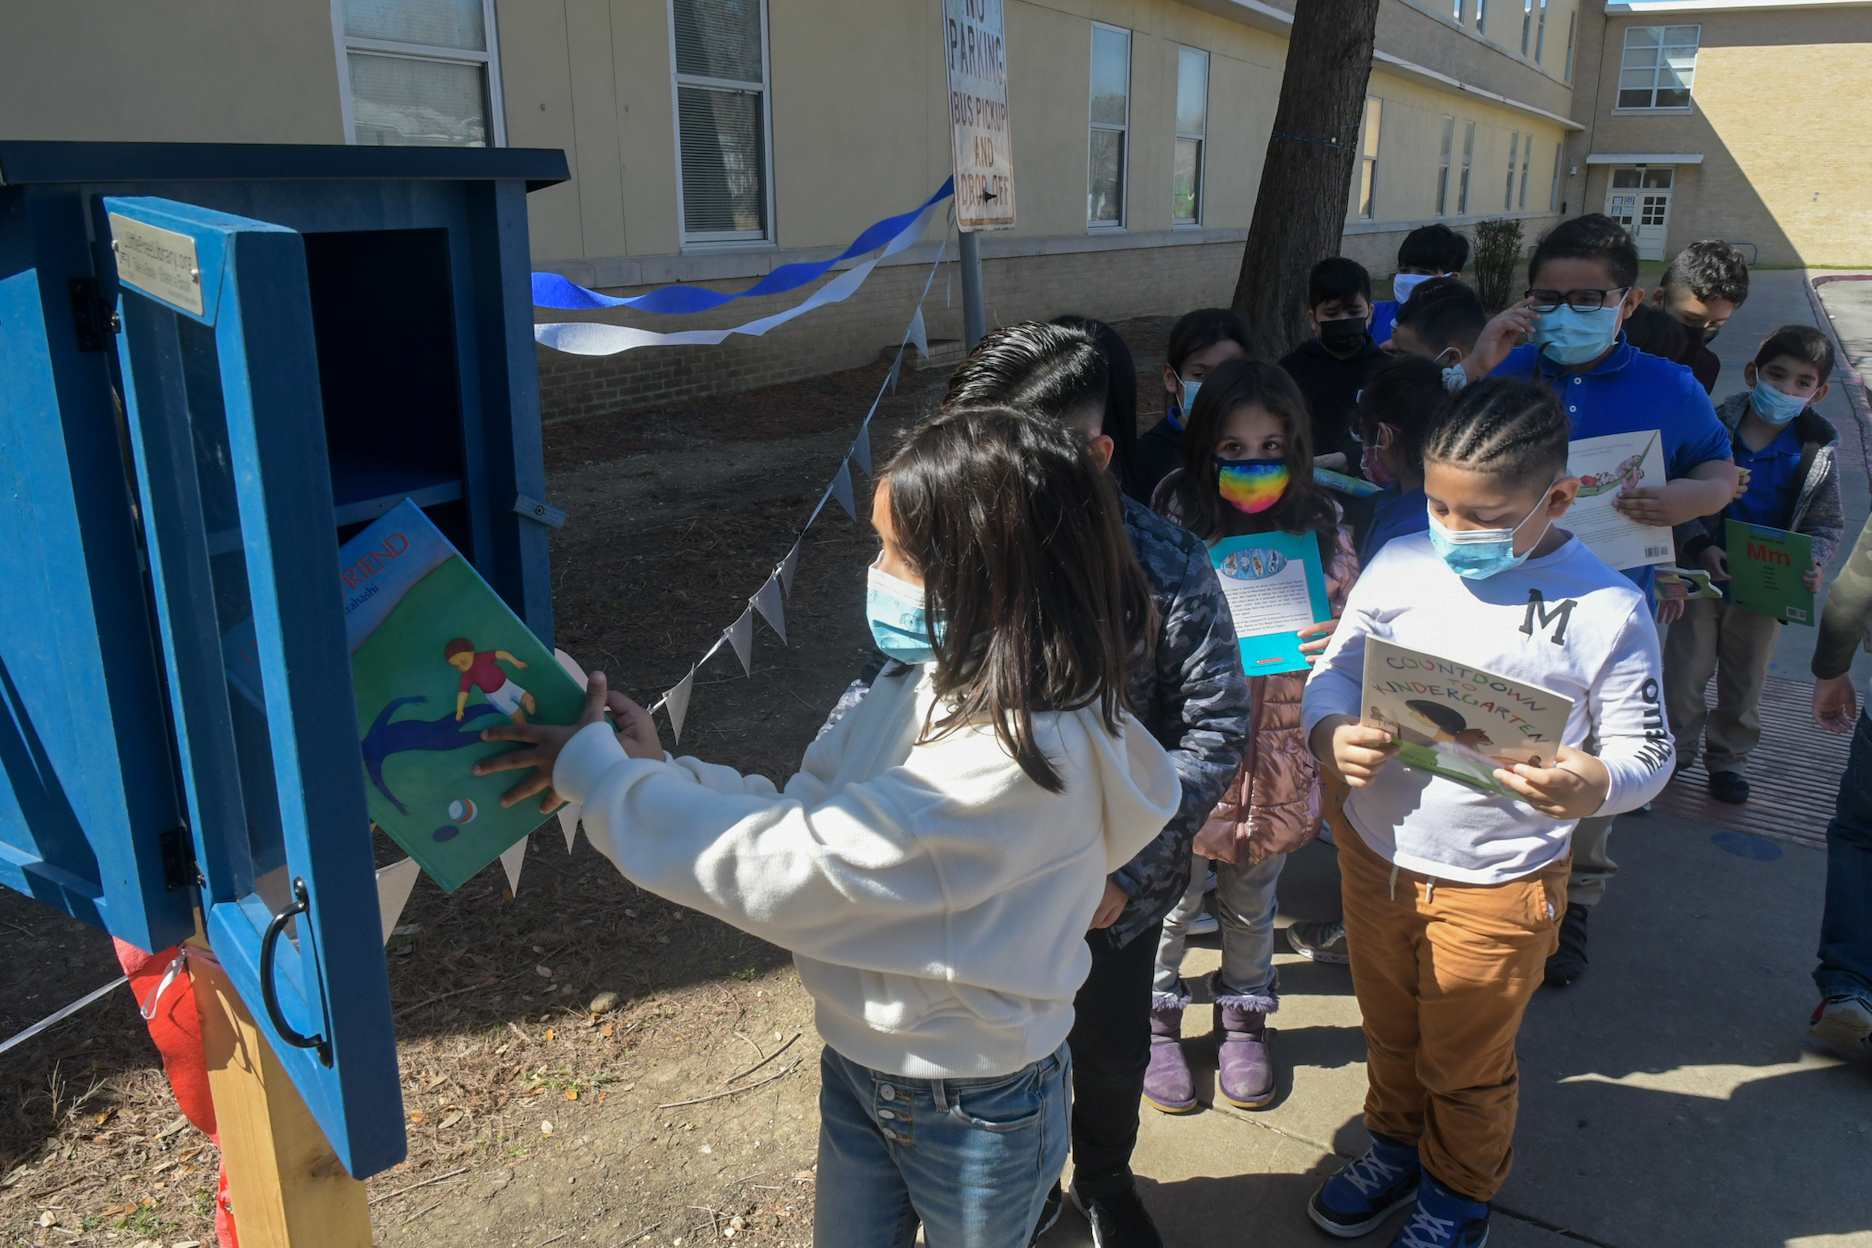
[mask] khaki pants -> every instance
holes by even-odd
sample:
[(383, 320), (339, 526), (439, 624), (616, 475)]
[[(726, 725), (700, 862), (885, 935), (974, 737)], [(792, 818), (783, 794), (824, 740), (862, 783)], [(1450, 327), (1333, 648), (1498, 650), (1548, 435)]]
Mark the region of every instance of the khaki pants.
[[(1759, 705), (1781, 625), (1777, 621), (1722, 601), (1701, 598), (1688, 601), (1683, 616), (1669, 627), (1663, 650), (1663, 682), (1670, 729), (1675, 737), (1680, 767), (1694, 761), (1702, 740), (1706, 772), (1746, 772), (1748, 758), (1761, 736)], [(1718, 702), (1713, 710), (1706, 706), (1704, 690), (1714, 674)]]
[(1417, 1146), (1425, 1168), (1449, 1188), (1474, 1200), (1491, 1201), (1509, 1175), (1518, 1098), (1515, 1040), (1527, 1002), (1542, 981), (1545, 959), (1556, 949), (1558, 924), (1564, 911), (1568, 862), (1563, 858), (1524, 878), (1487, 886), (1453, 883), (1397, 869), (1372, 851), (1354, 829), (1346, 828), (1338, 845), (1351, 969), (1368, 1047), (1367, 1129), (1403, 1144)]
[(1568, 905), (1594, 906), (1602, 899), (1608, 883), (1617, 874), (1618, 866), (1608, 855), (1608, 844), (1614, 818), (1608, 816), (1580, 819), (1571, 838), (1571, 872), (1567, 895)]

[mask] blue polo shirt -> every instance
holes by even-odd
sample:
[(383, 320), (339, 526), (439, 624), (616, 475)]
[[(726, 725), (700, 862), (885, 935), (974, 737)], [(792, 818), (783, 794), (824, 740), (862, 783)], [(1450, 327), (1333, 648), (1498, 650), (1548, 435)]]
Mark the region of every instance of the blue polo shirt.
[[(1701, 463), (1731, 459), (1731, 441), (1707, 394), (1688, 367), (1632, 348), (1622, 332), (1613, 350), (1588, 373), (1564, 373), (1532, 344), (1516, 348), (1492, 373), (1548, 386), (1568, 411), (1576, 440), (1613, 434), (1660, 430), (1667, 480), (1685, 477)], [(1655, 606), (1653, 565), (1623, 570)]]
[(1374, 516), (1359, 553), (1360, 569), (1367, 568), (1386, 544), (1393, 539), (1428, 531), (1427, 497), (1422, 487), (1407, 492), (1394, 485), (1374, 497)]
[(1739, 437), (1734, 444), (1735, 464), (1751, 473), (1745, 494), (1731, 502), (1723, 517), (1753, 525), (1785, 529), (1801, 483), (1797, 478), (1803, 449), (1791, 423), (1782, 428), (1775, 438), (1760, 451), (1752, 451)]
[(1370, 328), (1370, 335), (1374, 343), (1382, 344), (1392, 337), (1397, 312), (1400, 305), (1398, 300), (1385, 300), (1374, 302)]

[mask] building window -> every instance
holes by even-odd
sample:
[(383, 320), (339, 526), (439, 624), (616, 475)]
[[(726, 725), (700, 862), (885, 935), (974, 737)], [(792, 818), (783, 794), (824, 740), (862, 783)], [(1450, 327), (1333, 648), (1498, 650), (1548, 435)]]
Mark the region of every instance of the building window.
[(1504, 211), (1513, 209), (1516, 169), (1519, 153), (1520, 132), (1512, 132), (1507, 172), (1504, 205)]
[(1454, 22), (1460, 26), (1464, 24), (1465, 16), (1465, 0), (1454, 0), (1452, 14)]
[(1443, 127), (1440, 151), (1435, 200), (1437, 217), (1446, 215), (1455, 120), (1451, 115), (1443, 118)]
[(1524, 9), (1520, 43), (1520, 52), (1524, 58), (1528, 56), (1532, 45), (1535, 0), (1523, 0)]
[(1095, 227), (1120, 228), (1124, 223), (1125, 178), (1127, 155), (1131, 37), (1130, 31), (1093, 22), (1092, 31), (1090, 93), (1090, 145), (1088, 203), (1088, 224)]
[(1478, 34), (1485, 34), (1488, 8), (1488, 0), (1476, 0), (1475, 7), (1475, 28)]
[(1569, 14), (1569, 26), (1563, 76), (1563, 80), (1570, 85), (1572, 81), (1575, 37), (1577, 22), (1577, 13)]
[(1558, 193), (1560, 181), (1563, 152), (1563, 144), (1556, 142), (1554, 157), (1552, 182), (1550, 192), (1549, 212), (1558, 211)]
[(1457, 215), (1467, 215), (1471, 170), (1475, 143), (1476, 125), (1475, 121), (1467, 121), (1465, 127), (1458, 195)]
[(1372, 220), (1375, 215), (1375, 192), (1382, 114), (1382, 101), (1376, 97), (1367, 97), (1364, 118), (1364, 129), (1361, 147), (1361, 163), (1359, 205), (1359, 218)]
[(1535, 40), (1535, 48), (1533, 59), (1537, 65), (1541, 63), (1544, 55), (1544, 41), (1548, 4), (1548, 0), (1539, 0), (1539, 4)]
[(351, 142), (366, 145), (447, 145), (481, 147), (505, 144), (493, 0), (337, 0), (335, 13), (348, 87), (345, 108)]
[(771, 196), (766, 15), (763, 0), (671, 0), (682, 230), (684, 244), (759, 242), (770, 238)]
[(1616, 106), (1622, 109), (1689, 108), (1701, 25), (1631, 27), (1626, 32)]
[(1209, 53), (1183, 46), (1179, 51), (1175, 155), (1173, 179), (1173, 222), (1192, 226), (1200, 221), (1209, 65)]
[(1521, 178), (1519, 191), (1517, 199), (1517, 207), (1522, 210), (1526, 210), (1529, 177), (1534, 136), (1530, 133), (1526, 137), (1526, 141), (1523, 147), (1521, 162)]

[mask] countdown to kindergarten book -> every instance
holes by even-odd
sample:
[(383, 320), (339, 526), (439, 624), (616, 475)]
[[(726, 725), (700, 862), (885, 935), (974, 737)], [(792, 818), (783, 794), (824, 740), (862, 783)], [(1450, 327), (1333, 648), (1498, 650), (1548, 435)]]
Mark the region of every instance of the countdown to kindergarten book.
[(1316, 535), (1269, 532), (1225, 539), (1210, 548), (1211, 559), (1231, 611), (1246, 672), (1250, 677), (1308, 670), (1310, 666), (1301, 654), (1298, 630), (1331, 617)]
[(1562, 695), (1450, 659), (1368, 636), (1365, 640), (1362, 723), (1391, 732), (1399, 743), (1398, 761), (1494, 794), (1524, 800), (1495, 781), (1493, 771), (1522, 763), (1537, 767), (1553, 767), (1573, 703)]
[(1581, 479), (1581, 491), (1561, 523), (1614, 570), (1674, 562), (1673, 530), (1666, 526), (1643, 525), (1614, 509), (1613, 502), (1624, 489), (1665, 484), (1666, 472), (1659, 430), (1578, 439), (1569, 444), (1568, 473)]
[(340, 580), (351, 659), (370, 817), (450, 893), (544, 821), (537, 796), (503, 810), (500, 795), (530, 773), (509, 770), (477, 778), (471, 768), (482, 759), (518, 748), (511, 743), (481, 741), (482, 729), (507, 723), (573, 724), (581, 714), (585, 692), (412, 501), (407, 499), (342, 546)]
[(1807, 535), (1731, 520), (1726, 521), (1727, 566), (1731, 579), (1723, 585), (1731, 602), (1738, 607), (1779, 621), (1815, 625), (1815, 597), (1802, 580), (1813, 564), (1812, 539)]

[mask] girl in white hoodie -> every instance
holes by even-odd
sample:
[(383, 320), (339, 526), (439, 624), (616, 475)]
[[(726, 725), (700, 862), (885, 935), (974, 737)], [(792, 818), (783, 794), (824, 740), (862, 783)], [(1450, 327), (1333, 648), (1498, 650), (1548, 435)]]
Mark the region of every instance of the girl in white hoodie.
[[(1106, 878), (1152, 839), (1178, 807), (1179, 783), (1166, 754), (1124, 706), (1129, 635), (1149, 635), (1150, 598), (1126, 538), (1117, 490), (1066, 427), (1003, 408), (945, 414), (914, 432), (880, 477), (872, 517), (883, 547), (869, 574), (867, 612), (879, 648), (912, 667), (878, 680), (865, 700), (806, 751), (801, 769), (780, 792), (765, 778), (663, 753), (651, 718), (593, 674), (584, 719), (571, 728), (530, 725), (490, 730), (486, 738), (534, 745), (482, 763), (482, 770), (536, 767), (507, 802), (547, 789), (582, 806), (590, 839), (636, 884), (792, 950), (824, 1040), (815, 1246), (908, 1246), (920, 1221), (930, 1248), (1024, 1248), (1066, 1155), (1072, 1000), (1090, 964), (1084, 936), (1102, 900)], [(600, 721), (607, 706), (623, 727), (615, 735)]]

